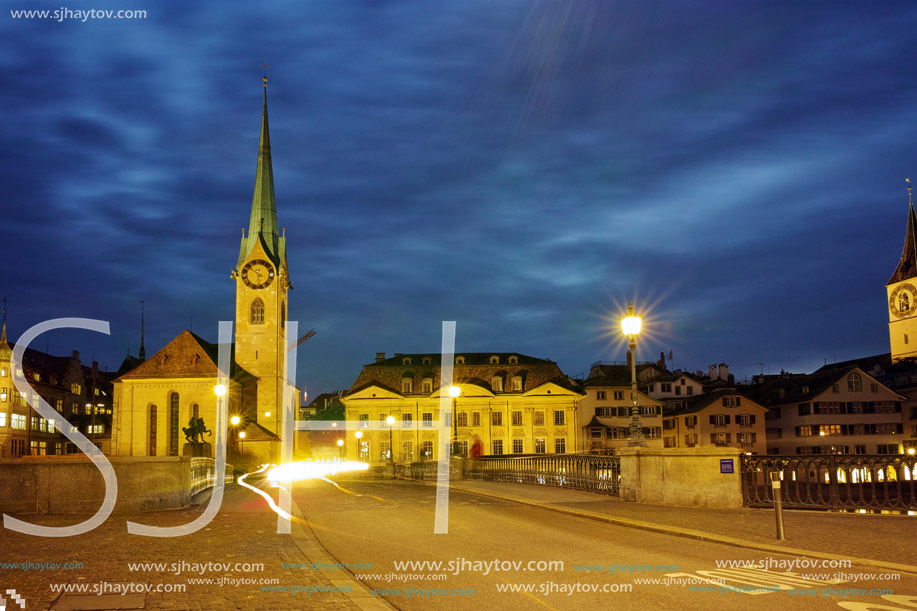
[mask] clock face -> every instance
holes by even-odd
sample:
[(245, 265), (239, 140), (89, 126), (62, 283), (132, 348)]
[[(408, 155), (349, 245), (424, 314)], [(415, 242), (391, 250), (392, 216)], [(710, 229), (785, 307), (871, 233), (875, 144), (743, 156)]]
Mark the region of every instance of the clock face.
[(917, 303), (915, 303), (915, 295), (917, 295), (917, 289), (912, 285), (908, 283), (904, 283), (895, 288), (891, 294), (889, 300), (889, 308), (891, 313), (898, 318), (910, 317), (917, 309)]
[(275, 273), (274, 269), (270, 262), (262, 260), (251, 260), (243, 268), (240, 275), (244, 283), (249, 287), (255, 289), (263, 289), (270, 285), (274, 279)]

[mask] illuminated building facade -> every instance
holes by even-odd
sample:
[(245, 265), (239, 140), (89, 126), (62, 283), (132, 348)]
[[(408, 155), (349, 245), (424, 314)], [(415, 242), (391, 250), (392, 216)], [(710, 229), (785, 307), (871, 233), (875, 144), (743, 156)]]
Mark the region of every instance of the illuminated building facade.
[(764, 454), (766, 450), (765, 429), (765, 415), (768, 409), (747, 396), (744, 392), (733, 388), (716, 390), (687, 400), (682, 409), (666, 409), (663, 421), (663, 447), (670, 448), (733, 447), (752, 454)]
[[(454, 400), (457, 421), (448, 423), (450, 440), (456, 432), (459, 452), (467, 456), (478, 438), (484, 455), (537, 454), (561, 454), (575, 451), (578, 426), (577, 407), (582, 395), (554, 362), (514, 353), (462, 353), (454, 356), (453, 384), (462, 390)], [(437, 424), (440, 420), (441, 396), (452, 402), (448, 388), (440, 388), (441, 354), (398, 354), (390, 358), (379, 352), (375, 362), (365, 365), (352, 386), (340, 397), (345, 409), (347, 430), (345, 445), (347, 458), (383, 464), (391, 459), (401, 464), (424, 460), (437, 460), (445, 448), (440, 447)], [(390, 430), (385, 423), (388, 416), (396, 418)]]

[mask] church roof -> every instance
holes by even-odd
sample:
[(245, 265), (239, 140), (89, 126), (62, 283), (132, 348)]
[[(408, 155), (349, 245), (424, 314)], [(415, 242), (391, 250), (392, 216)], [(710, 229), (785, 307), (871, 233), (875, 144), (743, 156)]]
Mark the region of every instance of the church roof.
[[(218, 345), (209, 343), (188, 330), (185, 330), (151, 357), (126, 373), (120, 376), (118, 380), (170, 378), (201, 378), (217, 376)], [(235, 363), (234, 354), (231, 354), (231, 378), (240, 374), (251, 376)]]
[[(899, 263), (895, 271), (887, 283), (889, 285), (911, 278), (917, 277), (917, 215), (911, 200), (909, 207), (905, 241), (901, 258)], [(909, 184), (909, 195), (911, 189)]]
[(285, 259), (285, 239), (279, 235), (274, 188), (269, 133), (266, 87), (265, 84), (259, 152), (248, 233), (242, 239), (237, 267), (241, 266), (251, 253), (255, 245), (260, 242), (266, 254), (277, 268)]

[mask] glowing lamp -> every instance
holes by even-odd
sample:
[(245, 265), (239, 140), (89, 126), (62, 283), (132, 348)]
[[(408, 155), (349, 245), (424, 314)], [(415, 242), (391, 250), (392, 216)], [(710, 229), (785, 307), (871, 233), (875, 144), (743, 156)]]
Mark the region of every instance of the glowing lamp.
[(457, 398), (461, 393), (461, 388), (458, 386), (452, 385), (454, 386), (450, 386), (448, 390), (449, 396), (453, 398)]
[(269, 417), (271, 416), (271, 412), (270, 411), (266, 411), (264, 415), (266, 416), (264, 417)]
[(354, 434), (357, 439), (361, 439), (363, 435), (363, 432), (361, 431), (356, 431)]
[(386, 423), (390, 425), (391, 427), (395, 422), (395, 417), (391, 415), (389, 415), (386, 419)]
[(237, 425), (239, 424), (241, 420), (239, 416), (235, 415), (230, 418), (231, 425)]
[(239, 431), (239, 437), (240, 439), (244, 439), (246, 437), (246, 433), (245, 431), (241, 431), (240, 433)]
[(220, 384), (218, 384), (214, 386), (214, 392), (216, 396), (221, 397), (226, 395), (227, 389), (226, 385)]
[(627, 336), (635, 336), (640, 333), (642, 324), (642, 317), (635, 315), (632, 302), (628, 307), (627, 315), (620, 321), (623, 334)]
[(345, 444), (344, 443), (343, 439), (338, 439), (337, 442), (336, 442), (339, 447), (341, 447)]

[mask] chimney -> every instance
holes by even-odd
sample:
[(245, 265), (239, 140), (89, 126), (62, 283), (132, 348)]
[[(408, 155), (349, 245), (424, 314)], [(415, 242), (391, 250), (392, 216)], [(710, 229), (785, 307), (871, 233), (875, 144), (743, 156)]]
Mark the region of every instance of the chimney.
[(710, 365), (708, 368), (708, 376), (711, 381), (716, 379), (717, 377), (716, 365)]
[(661, 351), (658, 363), (659, 368), (664, 370), (665, 368), (665, 363), (666, 361), (664, 352), (662, 352)]
[(377, 363), (385, 360), (385, 352), (378, 352), (376, 353), (375, 362), (377, 362)]
[(718, 378), (728, 382), (729, 378), (729, 369), (727, 363), (720, 363), (718, 367)]

